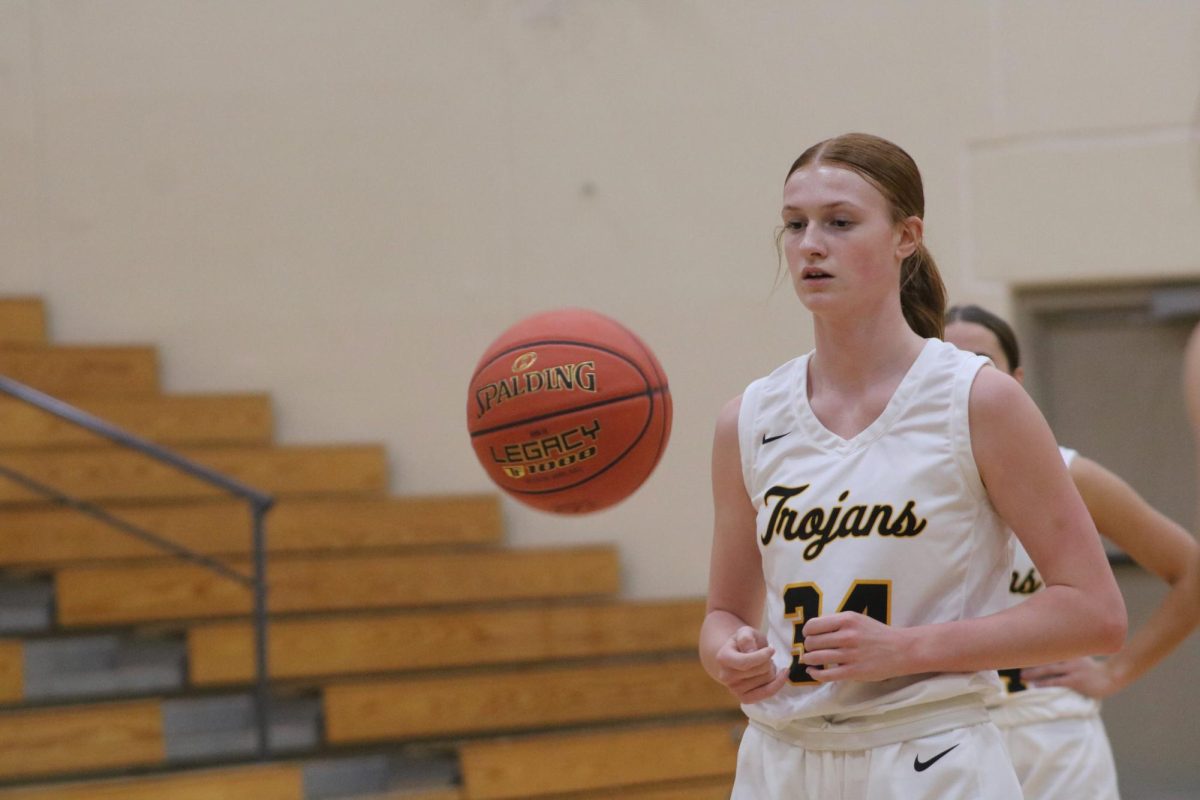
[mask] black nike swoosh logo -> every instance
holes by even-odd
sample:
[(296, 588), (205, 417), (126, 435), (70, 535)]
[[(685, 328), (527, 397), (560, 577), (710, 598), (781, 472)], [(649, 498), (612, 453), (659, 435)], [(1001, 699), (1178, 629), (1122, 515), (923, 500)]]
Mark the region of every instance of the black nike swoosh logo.
[(790, 434), (791, 430), (782, 434), (774, 436), (767, 436), (765, 433), (762, 438), (762, 444), (764, 445), (782, 438)]
[(920, 772), (927, 769), (958, 746), (957, 743), (926, 761), (922, 762), (917, 755), (914, 758), (914, 770)]

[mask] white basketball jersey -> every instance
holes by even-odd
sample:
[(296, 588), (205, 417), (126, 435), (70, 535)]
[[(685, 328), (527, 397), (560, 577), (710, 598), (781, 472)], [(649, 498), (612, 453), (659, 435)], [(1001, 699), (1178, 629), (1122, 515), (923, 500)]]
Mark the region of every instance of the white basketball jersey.
[(790, 671), (790, 681), (774, 697), (742, 707), (750, 718), (778, 729), (793, 721), (820, 716), (831, 722), (976, 693), (987, 697), (1000, 690), (997, 672), (915, 674), (877, 682), (815, 683), (797, 659), (803, 651), (801, 628), (807, 619), (844, 610), (861, 612), (887, 623), (904, 627), (984, 616), (1005, 609), (1012, 537), (988, 499), (972, 455), (968, 417), (969, 388), (986, 359), (930, 338), (877, 420), (849, 441), (828, 431), (812, 412), (807, 397), (809, 353), (783, 365), (768, 376), (752, 383), (743, 394), (738, 427), (745, 486), (757, 513), (757, 533), (766, 588), (766, 625), (777, 668)]
[[(1030, 687), (1020, 680), (1019, 669), (1007, 669), (1000, 672), (1005, 685), (1005, 692), (989, 701), (989, 708), (997, 724), (1005, 727), (1046, 720), (1090, 716), (1098, 712), (1100, 705), (1098, 701), (1063, 687)], [(1043, 588), (1044, 584), (1029, 555), (1017, 539), (1013, 537), (1014, 553), (1012, 571), (1006, 584), (1007, 606), (1015, 606)], [(1060, 452), (1068, 469), (1078, 452), (1060, 446)]]

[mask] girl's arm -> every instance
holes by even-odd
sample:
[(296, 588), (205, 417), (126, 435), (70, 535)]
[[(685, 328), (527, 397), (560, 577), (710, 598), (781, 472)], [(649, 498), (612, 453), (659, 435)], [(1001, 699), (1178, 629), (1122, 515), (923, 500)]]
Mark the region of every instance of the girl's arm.
[(905, 628), (891, 628), (860, 614), (842, 613), (811, 619), (805, 626), (805, 664), (835, 665), (808, 673), (818, 680), (872, 680), (923, 672), (964, 672), (1045, 663), (1091, 654), (1115, 652), (1123, 642), (1126, 625), (1125, 607), (1092, 521), (1065, 467), (1047, 423), (1024, 390), (1010, 377), (993, 368), (983, 368), (971, 389), (969, 409), (972, 449), (988, 495), (999, 514), (1017, 534), (1044, 581), (1045, 588), (1018, 605), (987, 617)]
[(757, 624), (762, 615), (765, 590), (756, 540), (756, 515), (745, 490), (742, 474), (737, 427), (740, 397), (727, 404), (718, 417), (712, 456), (712, 486), (714, 506), (714, 530), (710, 569), (707, 611), (700, 635), (700, 658), (707, 672), (744, 703), (755, 702), (776, 693), (786, 680), (787, 670), (776, 670), (771, 660), (773, 653)]
[(1140, 565), (1159, 577), (1172, 588), (1152, 615), (1114, 656), (1102, 662), (1086, 659), (1023, 670), (1022, 677), (1039, 686), (1066, 686), (1091, 697), (1105, 697), (1125, 688), (1171, 652), (1200, 622), (1200, 608), (1188, 595), (1190, 587), (1200, 580), (1200, 546), (1186, 530), (1153, 508), (1126, 482), (1094, 461), (1080, 457), (1072, 462), (1070, 473), (1099, 531), (1118, 545)]

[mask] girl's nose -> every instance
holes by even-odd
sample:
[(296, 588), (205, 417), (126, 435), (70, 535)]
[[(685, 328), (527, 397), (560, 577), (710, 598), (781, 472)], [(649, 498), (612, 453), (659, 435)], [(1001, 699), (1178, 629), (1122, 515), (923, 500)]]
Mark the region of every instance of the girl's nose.
[(808, 259), (815, 259), (824, 257), (826, 253), (823, 240), (818, 231), (817, 226), (811, 225), (805, 229), (803, 237), (799, 244), (801, 254)]

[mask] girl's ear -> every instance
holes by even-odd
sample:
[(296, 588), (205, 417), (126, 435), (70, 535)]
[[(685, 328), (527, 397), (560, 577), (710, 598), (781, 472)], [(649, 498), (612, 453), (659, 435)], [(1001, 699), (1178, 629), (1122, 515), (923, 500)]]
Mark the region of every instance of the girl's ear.
[(901, 261), (915, 253), (923, 240), (923, 219), (914, 215), (907, 218), (899, 223), (899, 236), (897, 244), (897, 254)]

